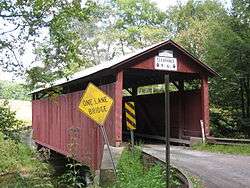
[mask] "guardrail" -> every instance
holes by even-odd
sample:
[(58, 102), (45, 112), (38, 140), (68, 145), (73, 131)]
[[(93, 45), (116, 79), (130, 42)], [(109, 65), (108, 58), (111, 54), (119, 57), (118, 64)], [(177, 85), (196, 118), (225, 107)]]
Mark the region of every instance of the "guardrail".
[(211, 144), (215, 144), (230, 145), (237, 145), (246, 144), (250, 144), (250, 139), (238, 139), (224, 138), (208, 137), (207, 138), (207, 142)]

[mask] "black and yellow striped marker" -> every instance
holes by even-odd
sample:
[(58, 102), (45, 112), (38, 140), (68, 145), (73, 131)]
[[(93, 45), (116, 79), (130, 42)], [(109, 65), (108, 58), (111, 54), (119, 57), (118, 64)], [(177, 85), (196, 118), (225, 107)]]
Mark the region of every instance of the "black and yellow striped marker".
[(125, 102), (125, 106), (126, 120), (127, 129), (130, 130), (135, 130), (136, 128), (136, 123), (135, 108), (135, 103), (133, 102)]

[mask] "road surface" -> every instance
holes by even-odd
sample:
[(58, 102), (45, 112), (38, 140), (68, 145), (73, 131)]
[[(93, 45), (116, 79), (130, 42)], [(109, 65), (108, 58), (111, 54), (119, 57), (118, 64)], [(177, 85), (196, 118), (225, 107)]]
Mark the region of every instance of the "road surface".
[[(194, 151), (189, 148), (182, 147), (178, 146), (171, 146), (171, 164), (182, 169), (187, 171), (201, 178), (203, 183), (206, 188), (250, 188), (250, 156), (229, 155), (223, 154), (219, 154), (207, 152)], [(143, 151), (165, 161), (165, 145), (146, 145), (143, 147)]]

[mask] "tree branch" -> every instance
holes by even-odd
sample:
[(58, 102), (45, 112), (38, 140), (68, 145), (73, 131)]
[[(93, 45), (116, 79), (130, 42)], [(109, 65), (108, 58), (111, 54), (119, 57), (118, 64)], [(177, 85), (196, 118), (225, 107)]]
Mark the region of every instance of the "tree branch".
[(14, 31), (18, 29), (21, 25), (19, 24), (18, 23), (17, 27), (14, 28), (14, 29), (0, 33), (0, 35), (3, 35)]

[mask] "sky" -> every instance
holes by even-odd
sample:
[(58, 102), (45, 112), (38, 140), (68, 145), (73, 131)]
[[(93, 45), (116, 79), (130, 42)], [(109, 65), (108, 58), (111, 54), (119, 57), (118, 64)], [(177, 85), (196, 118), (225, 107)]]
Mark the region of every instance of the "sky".
[[(177, 5), (178, 1), (179, 2), (183, 4), (184, 4), (189, 0), (151, 0), (151, 1), (156, 3), (159, 8), (164, 11), (165, 10), (169, 7), (172, 6)], [(30, 60), (28, 61), (24, 61), (27, 66), (31, 62), (33, 58), (34, 60), (34, 55), (32, 53), (32, 47), (31, 46), (27, 46), (28, 49), (31, 49), (31, 50), (28, 50), (24, 56), (23, 55), (22, 60)], [(2, 72), (0, 69), (0, 80), (13, 80), (15, 77), (13, 74), (5, 72)], [(231, 6), (231, 0), (220, 0), (226, 8), (230, 8)]]

